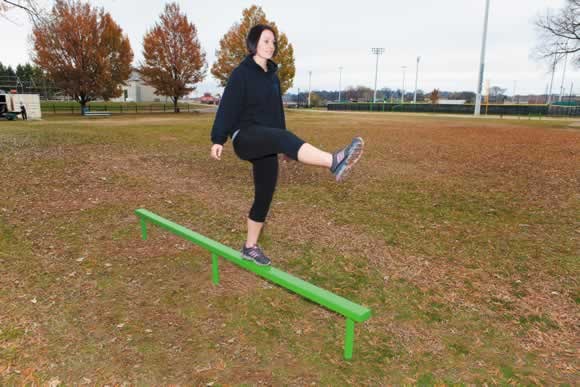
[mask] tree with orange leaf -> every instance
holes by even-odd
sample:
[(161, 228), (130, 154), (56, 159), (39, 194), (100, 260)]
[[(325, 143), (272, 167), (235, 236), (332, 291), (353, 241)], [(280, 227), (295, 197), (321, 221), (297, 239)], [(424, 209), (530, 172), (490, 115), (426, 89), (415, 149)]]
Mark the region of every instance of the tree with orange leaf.
[(108, 99), (122, 95), (121, 85), (128, 79), (131, 72), (131, 64), (133, 56), (128, 37), (122, 33), (122, 29), (115, 23), (110, 14), (105, 12), (103, 8), (94, 8), (88, 3), (77, 0), (56, 0), (49, 17), (33, 27), (34, 62), (47, 73), (54, 83), (81, 104), (83, 114), (87, 102), (100, 98)]
[(187, 16), (181, 13), (179, 7), (176, 3), (166, 4), (164, 13), (160, 17), (160, 21), (145, 36), (143, 40), (143, 56), (145, 60), (140, 66), (139, 71), (144, 81), (156, 89), (156, 95), (170, 96), (174, 104), (174, 111), (178, 112), (177, 104), (179, 99), (195, 89), (195, 84), (203, 80), (207, 67), (205, 59), (205, 54), (202, 50), (198, 39), (195, 25), (189, 22)]
[(241, 22), (235, 23), (220, 41), (220, 48), (216, 52), (217, 61), (212, 66), (211, 72), (215, 78), (219, 80), (222, 87), (226, 86), (229, 77), (234, 68), (244, 59), (247, 54), (245, 39), (248, 33), (252, 27), (258, 24), (266, 24), (272, 27), (276, 34), (278, 46), (278, 54), (272, 59), (280, 66), (278, 74), (280, 81), (282, 94), (292, 87), (295, 74), (295, 70), (293, 50), (293, 45), (288, 43), (288, 39), (284, 33), (280, 33), (275, 23), (269, 21), (261, 7), (254, 5), (249, 8), (243, 10), (243, 16)]

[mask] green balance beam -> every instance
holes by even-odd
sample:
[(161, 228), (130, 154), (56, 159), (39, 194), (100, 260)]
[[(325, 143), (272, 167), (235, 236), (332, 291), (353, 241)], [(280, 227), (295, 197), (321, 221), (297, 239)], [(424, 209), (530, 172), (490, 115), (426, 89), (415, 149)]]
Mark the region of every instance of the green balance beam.
[(143, 240), (147, 240), (147, 222), (157, 225), (183, 238), (196, 244), (212, 253), (212, 275), (214, 284), (219, 284), (218, 257), (220, 256), (237, 265), (289, 290), (344, 316), (346, 320), (346, 331), (344, 347), (344, 359), (352, 359), (354, 336), (354, 322), (363, 322), (370, 318), (371, 310), (309, 283), (271, 266), (260, 266), (248, 260), (243, 259), (240, 252), (153, 213), (145, 209), (138, 209), (134, 212), (140, 219)]

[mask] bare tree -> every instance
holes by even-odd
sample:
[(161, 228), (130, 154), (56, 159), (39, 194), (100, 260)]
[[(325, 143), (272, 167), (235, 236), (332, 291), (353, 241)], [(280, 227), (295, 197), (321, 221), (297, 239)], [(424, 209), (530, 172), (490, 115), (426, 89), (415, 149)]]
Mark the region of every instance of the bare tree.
[(498, 86), (491, 86), (489, 89), (489, 95), (490, 99), (494, 102), (499, 102), (503, 103), (503, 102), (505, 98), (505, 93), (507, 90), (506, 88), (502, 88)]
[(344, 92), (345, 97), (349, 100), (363, 101), (367, 102), (371, 100), (373, 95), (373, 90), (367, 87), (359, 85), (355, 87), (351, 86), (347, 87)]
[(440, 98), (440, 94), (439, 89), (437, 89), (435, 88), (430, 94), (430, 100), (431, 104), (436, 104), (438, 103)]
[(539, 59), (547, 60), (551, 64), (553, 60), (559, 61), (568, 54), (573, 54), (573, 61), (576, 66), (580, 66), (580, 0), (567, 0), (566, 5), (554, 14), (549, 10), (544, 14), (538, 17), (535, 24), (539, 34), (539, 40), (534, 56)]
[(35, 25), (42, 20), (43, 16), (43, 10), (39, 6), (36, 0), (0, 0), (0, 16), (6, 17), (7, 12), (13, 9), (19, 9), (24, 11)]

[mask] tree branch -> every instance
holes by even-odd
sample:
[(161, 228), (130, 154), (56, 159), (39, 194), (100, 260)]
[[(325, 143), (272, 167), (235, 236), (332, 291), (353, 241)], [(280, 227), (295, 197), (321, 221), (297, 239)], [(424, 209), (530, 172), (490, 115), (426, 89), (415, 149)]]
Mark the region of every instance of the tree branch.
[[(10, 0), (0, 0), (1, 2), (10, 6), (18, 8), (24, 10), (28, 15), (32, 22), (35, 24), (39, 23), (43, 18), (42, 11), (38, 9), (37, 5), (35, 0), (16, 1)], [(4, 10), (10, 9), (8, 7), (4, 7)], [(2, 7), (0, 7), (0, 12), (2, 11)]]
[(539, 59), (547, 59), (551, 62), (552, 58), (559, 62), (566, 54), (573, 54), (575, 65), (580, 64), (580, 56), (578, 53), (580, 50), (580, 32), (579, 28), (580, 24), (579, 18), (580, 12), (580, 0), (568, 0), (566, 6), (559, 10), (557, 15), (551, 16), (549, 9), (545, 15), (538, 17), (535, 23), (539, 33), (539, 43), (534, 54)]

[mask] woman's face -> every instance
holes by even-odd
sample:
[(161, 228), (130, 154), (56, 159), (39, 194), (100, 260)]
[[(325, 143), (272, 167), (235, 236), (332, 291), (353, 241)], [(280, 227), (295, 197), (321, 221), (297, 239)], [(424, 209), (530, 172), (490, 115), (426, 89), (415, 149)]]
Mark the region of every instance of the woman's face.
[(257, 47), (257, 55), (262, 58), (266, 59), (271, 59), (274, 53), (275, 49), (275, 41), (274, 34), (269, 30), (264, 30), (261, 34)]

